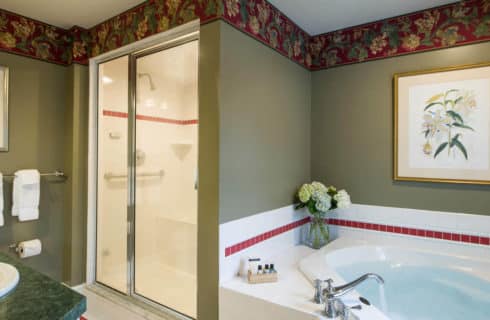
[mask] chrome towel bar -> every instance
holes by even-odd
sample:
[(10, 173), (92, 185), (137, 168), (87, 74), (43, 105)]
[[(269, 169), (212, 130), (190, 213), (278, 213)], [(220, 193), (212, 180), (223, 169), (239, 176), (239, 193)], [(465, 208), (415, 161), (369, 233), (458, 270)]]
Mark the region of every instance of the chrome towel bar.
[[(63, 172), (59, 170), (55, 170), (57, 171), (46, 173), (40, 173), (40, 176), (50, 176), (61, 177), (66, 178), (67, 177), (64, 172)], [(14, 178), (15, 176), (15, 174), (6, 174), (8, 175), (3, 175), (4, 178)]]

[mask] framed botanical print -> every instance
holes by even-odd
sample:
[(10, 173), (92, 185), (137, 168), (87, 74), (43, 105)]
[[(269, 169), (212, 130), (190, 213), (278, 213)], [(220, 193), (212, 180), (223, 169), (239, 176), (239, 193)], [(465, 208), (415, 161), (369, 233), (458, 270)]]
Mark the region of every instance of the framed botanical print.
[(478, 64), (396, 74), (394, 78), (394, 180), (421, 181), (478, 184), (490, 184), (490, 63)]
[(8, 89), (9, 75), (9, 71), (8, 67), (0, 66), (0, 151), (8, 151), (8, 95), (9, 87)]

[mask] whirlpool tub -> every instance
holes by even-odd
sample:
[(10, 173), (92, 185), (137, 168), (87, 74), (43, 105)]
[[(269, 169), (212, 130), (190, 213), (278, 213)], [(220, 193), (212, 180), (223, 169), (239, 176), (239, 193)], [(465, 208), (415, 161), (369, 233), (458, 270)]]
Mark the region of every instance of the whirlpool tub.
[(391, 320), (490, 320), (490, 250), (486, 247), (453, 245), (447, 242), (432, 243), (401, 239), (394, 242), (388, 242), (384, 239), (357, 240), (348, 238), (339, 238), (317, 252), (300, 261), (300, 269), (309, 280), (333, 278), (335, 286), (351, 281), (365, 273), (371, 272), (381, 275), (385, 281), (385, 285), (380, 287), (375, 281), (368, 281), (359, 286), (356, 293), (366, 298)]

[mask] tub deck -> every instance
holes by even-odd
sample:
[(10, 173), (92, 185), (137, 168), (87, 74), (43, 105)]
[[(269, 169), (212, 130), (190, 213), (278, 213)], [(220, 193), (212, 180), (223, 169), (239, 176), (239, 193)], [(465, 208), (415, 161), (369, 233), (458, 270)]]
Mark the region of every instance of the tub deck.
[[(285, 252), (279, 253), (270, 259), (275, 262), (279, 275), (279, 281), (275, 283), (257, 284), (249, 285), (244, 278), (236, 277), (220, 286), (220, 320), (247, 320), (251, 319), (260, 320), (280, 319), (285, 320), (322, 320), (326, 319), (323, 311), (324, 305), (315, 304), (312, 299), (314, 295), (314, 288), (299, 269), (299, 261), (313, 254), (317, 251), (304, 246), (296, 246)], [(373, 306), (364, 306), (362, 311), (352, 310), (362, 320), (390, 320)], [(358, 295), (355, 291), (341, 299), (348, 305), (359, 305)]]

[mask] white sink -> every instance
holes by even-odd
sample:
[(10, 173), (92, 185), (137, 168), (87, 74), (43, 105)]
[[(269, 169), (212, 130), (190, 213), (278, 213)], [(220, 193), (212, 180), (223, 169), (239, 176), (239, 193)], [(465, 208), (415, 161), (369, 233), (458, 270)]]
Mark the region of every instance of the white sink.
[(19, 273), (17, 269), (13, 266), (9, 264), (4, 263), (0, 263), (0, 297), (2, 297), (6, 295), (16, 287), (19, 281)]

